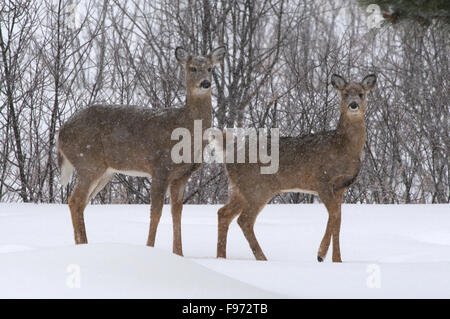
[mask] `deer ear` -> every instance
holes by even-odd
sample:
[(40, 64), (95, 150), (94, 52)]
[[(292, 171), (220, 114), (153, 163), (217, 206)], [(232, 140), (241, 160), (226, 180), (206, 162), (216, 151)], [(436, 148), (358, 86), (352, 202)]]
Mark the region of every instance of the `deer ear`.
[(367, 75), (362, 81), (361, 84), (366, 91), (367, 91), (371, 90), (374, 86), (377, 80), (377, 78), (375, 74), (369, 74), (371, 75)]
[(331, 77), (331, 83), (335, 89), (341, 90), (344, 89), (347, 83), (345, 79), (342, 77), (336, 74), (333, 74)]
[(175, 56), (177, 60), (181, 63), (186, 63), (189, 55), (187, 51), (182, 47), (177, 47), (175, 51)]
[(220, 62), (224, 59), (227, 50), (226, 46), (220, 46), (212, 51), (211, 54), (211, 59), (213, 64), (216, 64)]

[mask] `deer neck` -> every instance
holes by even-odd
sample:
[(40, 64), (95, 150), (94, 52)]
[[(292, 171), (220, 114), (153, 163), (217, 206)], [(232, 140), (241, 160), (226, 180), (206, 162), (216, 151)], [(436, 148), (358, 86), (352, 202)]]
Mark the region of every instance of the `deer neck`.
[(211, 97), (210, 93), (201, 94), (201, 95), (197, 94), (193, 94), (190, 92), (188, 92), (186, 102), (188, 108), (191, 115), (192, 119), (197, 120), (203, 120), (203, 127), (205, 128), (211, 126), (212, 106)]
[(356, 119), (349, 119), (346, 115), (341, 114), (338, 125), (337, 130), (338, 135), (342, 138), (342, 143), (346, 151), (350, 156), (360, 158), (363, 150), (366, 139), (366, 131), (364, 119), (363, 117)]

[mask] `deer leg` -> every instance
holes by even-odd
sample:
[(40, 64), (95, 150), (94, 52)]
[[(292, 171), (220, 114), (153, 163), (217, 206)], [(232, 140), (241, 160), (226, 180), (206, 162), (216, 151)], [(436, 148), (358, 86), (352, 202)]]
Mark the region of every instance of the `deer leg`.
[(336, 209), (335, 214), (334, 221), (333, 234), (332, 232), (333, 244), (332, 261), (335, 262), (342, 262), (340, 250), (340, 243), (339, 239), (341, 222), (341, 202), (339, 202)]
[(152, 179), (151, 194), (150, 193), (151, 199), (151, 203), (150, 226), (148, 238), (147, 245), (153, 247), (155, 242), (157, 228), (159, 223), (162, 212), (163, 205), (167, 188), (167, 182), (166, 178), (158, 178), (158, 176), (154, 176)]
[(76, 244), (87, 244), (87, 238), (84, 219), (84, 210), (88, 202), (89, 196), (95, 186), (98, 182), (98, 179), (91, 177), (87, 177), (79, 174), (78, 181), (76, 186), (73, 192), (68, 201), (74, 230), (74, 236)]
[(241, 213), (242, 209), (242, 204), (240, 200), (236, 195), (232, 194), (229, 202), (218, 211), (218, 233), (217, 254), (217, 258), (226, 258), (226, 254), (227, 236), (229, 225), (234, 218)]
[(188, 178), (184, 178), (173, 181), (170, 186), (171, 206), (171, 210), (173, 225), (173, 253), (178, 255), (183, 256), (182, 249), (181, 223), (182, 208), (183, 204), (185, 187)]
[(109, 173), (105, 173), (99, 180), (97, 184), (93, 190), (89, 195), (87, 202), (88, 203), (105, 187), (112, 178), (114, 174)]
[(257, 216), (259, 212), (262, 208), (262, 206), (253, 206), (247, 205), (247, 206), (240, 215), (237, 221), (243, 232), (247, 240), (254, 255), (257, 260), (267, 260), (256, 238), (254, 231), (254, 226)]
[(323, 194), (320, 196), (326, 207), (329, 215), (326, 230), (323, 238), (321, 242), (318, 254), (318, 261), (321, 262), (325, 259), (332, 237), (333, 239), (333, 253), (332, 262), (341, 262), (340, 250), (339, 241), (339, 236), (341, 219), (341, 215), (342, 191), (338, 194)]
[(332, 225), (332, 221), (333, 223), (331, 216), (329, 215), (325, 233), (321, 242), (317, 257), (317, 258), (319, 262), (323, 262), (325, 258), (330, 244), (331, 239)]
[(343, 194), (345, 189), (336, 192), (335, 194), (335, 198), (334, 205), (332, 208), (334, 209), (334, 219), (333, 217), (334, 223), (332, 232), (333, 248), (332, 261), (335, 262), (342, 262), (341, 258), (340, 247), (340, 241), (339, 241), (341, 222), (341, 206), (343, 199)]

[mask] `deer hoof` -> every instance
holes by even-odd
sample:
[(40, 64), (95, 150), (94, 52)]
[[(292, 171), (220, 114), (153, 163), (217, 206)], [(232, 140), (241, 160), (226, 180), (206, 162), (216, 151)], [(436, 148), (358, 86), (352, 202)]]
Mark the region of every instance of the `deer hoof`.
[(318, 255), (317, 258), (318, 262), (323, 262), (323, 258), (322, 257)]

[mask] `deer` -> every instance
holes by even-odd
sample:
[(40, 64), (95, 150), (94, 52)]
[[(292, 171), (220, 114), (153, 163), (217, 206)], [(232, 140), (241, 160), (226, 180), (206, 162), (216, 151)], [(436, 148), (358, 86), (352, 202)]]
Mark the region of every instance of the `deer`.
[(285, 192), (299, 192), (312, 194), (318, 196), (328, 211), (328, 220), (325, 232), (318, 251), (317, 260), (322, 263), (325, 259), (332, 238), (333, 244), (332, 262), (342, 262), (339, 239), (341, 222), (341, 207), (344, 192), (356, 181), (360, 170), (362, 153), (366, 139), (366, 133), (364, 116), (366, 108), (366, 100), (367, 94), (374, 86), (376, 82), (376, 75), (372, 74), (368, 75), (360, 82), (347, 82), (341, 75), (334, 74), (330, 77), (332, 86), (340, 92), (340, 117), (336, 129), (298, 137), (279, 137), (279, 167), (277, 172), (273, 174), (261, 174), (259, 167), (261, 163), (224, 163), (231, 188), (228, 203), (218, 210), (218, 229), (217, 258), (226, 258), (227, 233), (230, 224), (235, 217), (254, 255), (257, 260), (267, 260), (255, 236), (254, 227), (257, 216), (267, 203), (277, 194)]
[(200, 168), (201, 163), (190, 162), (174, 163), (171, 158), (171, 149), (177, 141), (171, 140), (171, 132), (177, 128), (185, 128), (192, 132), (194, 121), (201, 120), (204, 130), (212, 126), (211, 80), (214, 66), (222, 61), (226, 53), (226, 46), (220, 46), (206, 55), (192, 55), (182, 47), (176, 47), (175, 52), (176, 59), (185, 69), (186, 103), (184, 107), (158, 109), (125, 105), (113, 105), (95, 104), (82, 109), (69, 118), (59, 129), (57, 139), (58, 163), (61, 173), (61, 184), (66, 187), (74, 170), (77, 174), (77, 184), (68, 200), (76, 244), (88, 244), (84, 219), (84, 209), (93, 197), (111, 180), (115, 173), (152, 178), (150, 193), (151, 206), (150, 211), (150, 225), (147, 246), (154, 247), (158, 224), (161, 216), (166, 193), (170, 189), (171, 212), (173, 225), (173, 253), (182, 256), (181, 219), (185, 185), (192, 174)]

